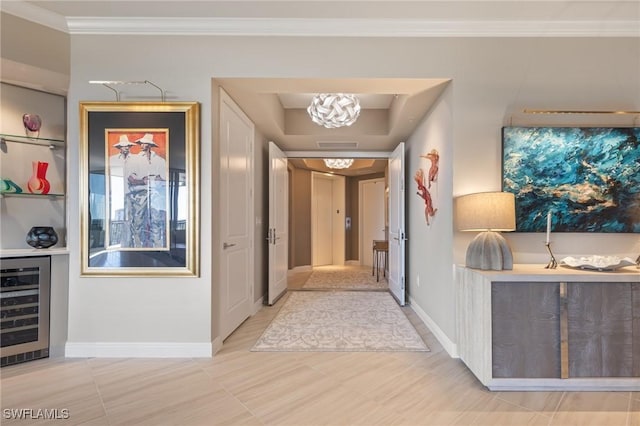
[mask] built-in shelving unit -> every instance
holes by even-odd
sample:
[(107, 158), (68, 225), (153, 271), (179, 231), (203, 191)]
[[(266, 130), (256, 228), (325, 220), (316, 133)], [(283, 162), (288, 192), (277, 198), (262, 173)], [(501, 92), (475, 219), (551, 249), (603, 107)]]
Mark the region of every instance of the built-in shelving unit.
[[(66, 246), (67, 214), (67, 185), (66, 100), (65, 96), (0, 82), (0, 114), (2, 118), (0, 129), (0, 176), (3, 180), (0, 195), (0, 258), (2, 285), (2, 333), (1, 364), (6, 365), (47, 356), (64, 356), (67, 338), (68, 320), (69, 252)], [(33, 226), (52, 226), (58, 235), (58, 243), (52, 247), (44, 249), (36, 249), (29, 246), (24, 239)], [(28, 188), (28, 183), (37, 167), (36, 162), (48, 162), (45, 178), (51, 185), (47, 194), (32, 194)], [(41, 127), (38, 133), (26, 132), (24, 125), (24, 114), (38, 115), (41, 119)], [(26, 286), (34, 286), (38, 283), (37, 296), (34, 288), (20, 288), (13, 286), (13, 282), (31, 281)], [(22, 293), (23, 289), (29, 298), (37, 298), (37, 339), (35, 328), (36, 302), (24, 299)], [(37, 271), (29, 269), (45, 258), (47, 263), (37, 267)], [(28, 315), (17, 309), (33, 309)], [(19, 307), (22, 302), (33, 305)], [(23, 332), (30, 335), (22, 336)]]
[[(60, 149), (64, 150), (65, 146), (65, 141), (60, 139), (44, 138), (28, 136), (23, 136), (11, 134), (4, 134), (0, 133), (0, 148), (3, 153), (9, 153), (10, 151), (6, 145), (9, 144), (13, 144), (32, 145), (38, 147), (48, 148), (51, 150), (56, 150)], [(17, 192), (0, 190), (0, 198), (11, 197), (45, 198), (50, 198), (52, 199), (64, 197), (65, 194), (61, 192), (52, 192), (45, 194), (38, 194), (27, 192), (21, 187), (21, 192)], [(11, 177), (9, 176), (2, 176), (3, 180)]]

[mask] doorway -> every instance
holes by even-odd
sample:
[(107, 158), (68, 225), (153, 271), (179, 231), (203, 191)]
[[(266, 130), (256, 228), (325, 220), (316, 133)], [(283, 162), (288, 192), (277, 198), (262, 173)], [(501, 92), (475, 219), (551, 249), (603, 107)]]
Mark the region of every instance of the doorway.
[[(347, 152), (339, 154), (324, 152), (306, 151), (284, 152), (293, 178), (289, 190), (293, 196), (290, 208), (291, 229), (288, 247), (295, 247), (292, 259), (295, 263), (288, 273), (306, 272), (311, 274), (314, 268), (323, 265), (342, 267), (356, 263), (359, 268), (372, 269), (361, 265), (360, 246), (366, 251), (372, 247), (373, 242), (360, 244), (359, 181), (381, 178), (382, 199), (380, 211), (382, 216), (381, 239), (389, 239), (388, 252), (384, 262), (389, 275), (393, 270), (394, 286), (388, 288), (400, 304), (404, 306), (404, 214), (403, 210), (404, 198), (403, 170), (404, 143), (400, 143), (393, 152)], [(318, 164), (326, 158), (353, 158), (361, 163), (360, 168), (352, 167), (345, 171), (325, 170)], [(394, 233), (385, 230), (387, 217), (391, 226), (391, 217), (398, 219), (394, 224)], [(333, 180), (350, 180), (349, 184), (340, 185), (335, 189)], [(334, 238), (324, 238), (334, 233), (339, 235), (340, 244), (335, 244)], [(334, 200), (337, 195), (345, 204), (339, 208)], [(393, 194), (395, 203), (388, 202)], [(344, 261), (357, 259), (354, 263)], [(391, 186), (392, 181), (400, 184)], [(345, 256), (348, 251), (353, 257)], [(271, 157), (268, 164), (274, 164)], [(350, 206), (346, 211), (344, 205)], [(275, 267), (270, 263), (269, 268)], [(387, 192), (387, 178), (389, 183)]]
[(344, 176), (333, 175), (322, 173), (312, 172), (312, 230), (311, 235), (312, 257), (312, 266), (343, 265), (345, 261), (345, 181)]
[(386, 220), (387, 214), (384, 200), (386, 189), (385, 178), (377, 178), (379, 179), (364, 180), (359, 182), (359, 224), (360, 245), (359, 255), (360, 265), (367, 266), (371, 266), (374, 264), (372, 251), (371, 249), (373, 241), (386, 240)]

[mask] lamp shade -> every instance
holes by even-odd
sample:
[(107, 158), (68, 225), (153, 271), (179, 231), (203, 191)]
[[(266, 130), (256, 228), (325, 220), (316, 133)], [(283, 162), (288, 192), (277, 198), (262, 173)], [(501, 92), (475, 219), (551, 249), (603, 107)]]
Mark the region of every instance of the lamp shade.
[(513, 256), (506, 240), (500, 235), (498, 231), (513, 231), (515, 227), (515, 194), (504, 192), (485, 192), (466, 195), (456, 198), (456, 216), (457, 226), (460, 231), (481, 231), (468, 246), (466, 254), (466, 267), (486, 270), (501, 270), (513, 268)]
[(337, 128), (345, 126), (351, 126), (358, 118), (361, 109), (359, 100), (354, 94), (334, 93), (322, 93), (314, 96), (311, 103), (307, 109), (309, 115), (313, 122), (326, 128)]
[(505, 192), (481, 192), (461, 196), (456, 199), (456, 219), (458, 231), (483, 231), (487, 230), (498, 231), (512, 231), (516, 229), (515, 214), (515, 197), (513, 193)]

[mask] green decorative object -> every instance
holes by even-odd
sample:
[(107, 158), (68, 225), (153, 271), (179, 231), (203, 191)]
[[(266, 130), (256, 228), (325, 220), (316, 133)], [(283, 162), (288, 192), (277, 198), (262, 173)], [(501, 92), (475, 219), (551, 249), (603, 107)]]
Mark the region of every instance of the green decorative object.
[(10, 179), (0, 178), (0, 193), (21, 193), (24, 191), (17, 184)]

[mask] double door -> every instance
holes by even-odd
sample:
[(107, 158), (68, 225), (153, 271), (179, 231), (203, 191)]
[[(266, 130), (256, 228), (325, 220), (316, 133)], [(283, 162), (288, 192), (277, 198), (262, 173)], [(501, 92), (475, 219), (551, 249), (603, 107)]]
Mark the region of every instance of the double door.
[[(275, 144), (271, 143), (269, 153), (270, 174), (269, 197), (270, 212), (269, 219), (269, 275), (268, 296), (269, 304), (273, 303), (286, 288), (286, 274), (278, 273), (286, 263), (288, 248), (287, 240), (282, 238), (288, 231), (288, 221), (286, 217), (288, 210), (288, 199), (283, 195), (288, 193), (288, 181), (286, 177), (286, 167), (281, 166), (286, 163), (286, 154), (279, 150)], [(389, 156), (389, 232), (388, 279), (390, 291), (400, 305), (404, 305), (406, 300), (405, 289), (405, 220), (404, 207), (405, 203), (404, 192), (405, 188), (404, 177), (404, 143), (400, 143)], [(307, 156), (313, 156), (311, 151)], [(278, 241), (281, 245), (278, 249)]]

